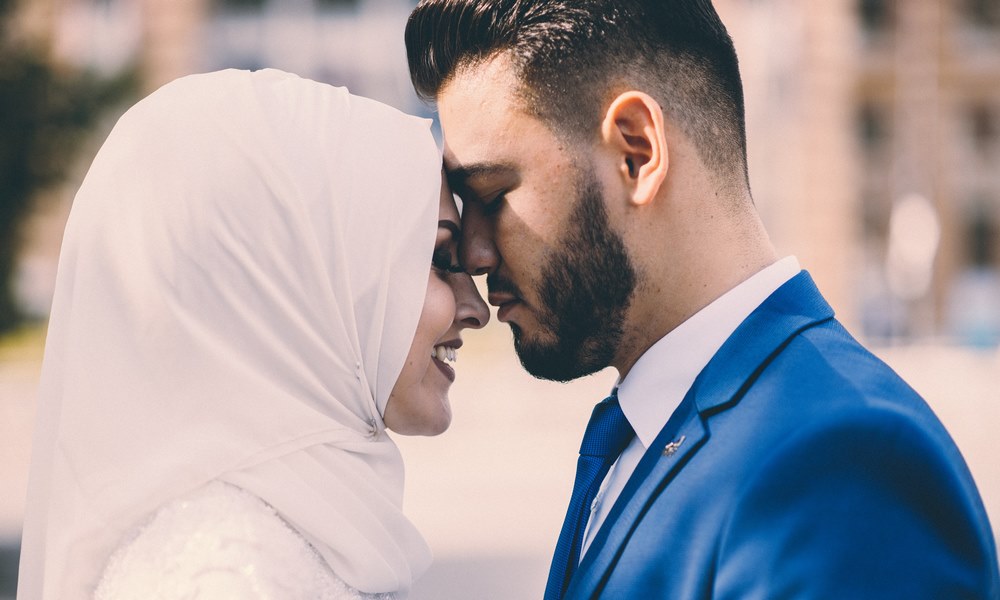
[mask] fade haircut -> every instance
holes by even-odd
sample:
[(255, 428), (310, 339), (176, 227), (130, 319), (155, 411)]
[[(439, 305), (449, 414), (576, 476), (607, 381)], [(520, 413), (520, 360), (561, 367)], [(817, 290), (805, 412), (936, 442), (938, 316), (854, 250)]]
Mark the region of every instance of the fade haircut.
[(474, 68), (503, 54), (510, 59), (521, 86), (517, 91), (522, 109), (545, 122), (557, 133), (573, 139), (593, 140), (608, 105), (619, 94), (633, 88), (647, 93), (659, 103), (667, 116), (694, 142), (703, 161), (726, 182), (747, 185), (744, 101), (734, 44), (709, 0), (421, 0), (410, 16), (405, 33), (410, 74), (417, 94), (432, 102), (446, 84), (464, 69)]

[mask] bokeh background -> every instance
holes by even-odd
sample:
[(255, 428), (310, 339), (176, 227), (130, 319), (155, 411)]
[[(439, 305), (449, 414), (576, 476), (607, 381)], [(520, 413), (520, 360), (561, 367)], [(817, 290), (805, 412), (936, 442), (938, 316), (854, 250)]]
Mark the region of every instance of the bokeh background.
[[(1000, 529), (1000, 463), (995, 452), (1000, 424), (1000, 59), (1000, 0), (715, 0), (740, 53), (746, 93), (751, 180), (757, 204), (780, 252), (795, 255), (810, 270), (844, 323), (924, 395), (958, 442), (980, 487), (996, 531)], [(409, 85), (401, 32), (413, 0), (0, 0), (0, 600), (13, 597), (38, 375), (62, 229), (76, 189), (95, 152), (119, 115), (134, 101), (179, 75), (216, 69), (276, 67), (349, 88), (412, 113), (433, 117), (433, 109), (418, 102)], [(593, 403), (603, 398), (615, 379), (609, 371), (566, 385), (534, 381), (516, 364), (506, 327), (494, 321), (482, 332), (467, 335), (452, 396), (456, 416), (451, 430), (439, 438), (399, 439), (408, 467), (406, 508), (433, 546), (438, 561), (410, 597), (508, 599), (539, 596), (572, 483), (577, 447)]]

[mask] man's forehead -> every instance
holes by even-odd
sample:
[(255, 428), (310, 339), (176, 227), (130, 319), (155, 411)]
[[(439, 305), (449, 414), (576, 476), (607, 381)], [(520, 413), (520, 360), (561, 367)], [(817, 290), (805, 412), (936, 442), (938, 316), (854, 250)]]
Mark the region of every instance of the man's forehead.
[(513, 117), (526, 115), (520, 108), (518, 81), (507, 59), (500, 56), (493, 59), (462, 67), (451, 77), (438, 93), (436, 101), (446, 146), (460, 152), (473, 142), (480, 141), (486, 136), (493, 144), (507, 131), (507, 124)]
[(484, 118), (480, 115), (466, 113), (462, 119), (447, 119), (442, 115), (442, 128), (444, 144), (443, 157), (443, 165), (449, 181), (453, 186), (464, 181), (498, 175), (513, 170), (515, 166), (511, 158), (519, 154), (519, 142), (516, 136), (512, 135), (514, 129), (507, 120)]
[(438, 93), (439, 98), (455, 88), (462, 88), (471, 87), (475, 89), (481, 89), (485, 87), (493, 89), (502, 88), (507, 88), (512, 92), (520, 86), (518, 70), (507, 52), (501, 52), (485, 58), (459, 64), (451, 75), (444, 83)]

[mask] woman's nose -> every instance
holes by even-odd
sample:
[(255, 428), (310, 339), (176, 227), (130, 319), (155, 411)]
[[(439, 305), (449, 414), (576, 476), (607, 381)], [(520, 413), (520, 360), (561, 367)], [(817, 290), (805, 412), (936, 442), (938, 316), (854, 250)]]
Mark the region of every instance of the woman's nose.
[(488, 307), (476, 287), (472, 277), (466, 274), (453, 274), (452, 279), (456, 302), (456, 313), (455, 322), (467, 328), (480, 329), (488, 323), (490, 316)]

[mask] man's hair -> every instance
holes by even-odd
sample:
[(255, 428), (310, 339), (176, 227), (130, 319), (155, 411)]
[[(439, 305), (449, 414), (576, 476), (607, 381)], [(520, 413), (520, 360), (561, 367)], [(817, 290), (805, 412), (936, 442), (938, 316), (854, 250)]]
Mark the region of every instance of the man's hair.
[(475, 67), (503, 54), (509, 57), (521, 84), (518, 91), (523, 110), (543, 120), (557, 133), (584, 139), (595, 137), (606, 108), (619, 93), (635, 88), (654, 97), (667, 115), (694, 141), (705, 164), (732, 183), (746, 180), (746, 150), (743, 93), (734, 45), (710, 0), (421, 0), (409, 18), (405, 34), (411, 78), (419, 96), (432, 101), (449, 81), (466, 68)]

